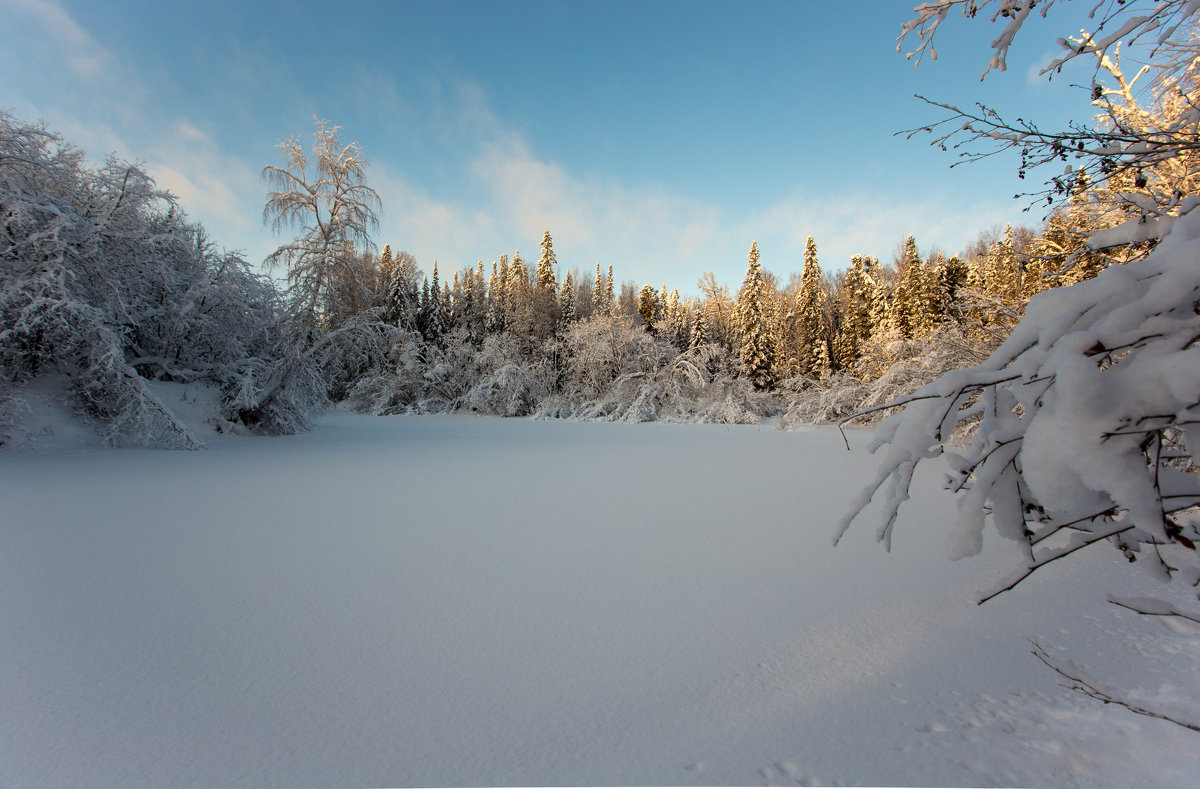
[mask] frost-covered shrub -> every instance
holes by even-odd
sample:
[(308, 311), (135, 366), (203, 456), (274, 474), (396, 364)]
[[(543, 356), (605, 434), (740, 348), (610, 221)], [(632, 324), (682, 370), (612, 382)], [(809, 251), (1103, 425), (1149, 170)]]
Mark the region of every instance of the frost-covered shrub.
[(278, 298), (270, 282), (253, 274), (243, 259), (214, 249), (200, 227), (188, 223), (170, 195), (161, 191), (140, 167), (111, 158), (98, 168), (85, 166), (82, 154), (40, 126), (31, 126), (0, 112), (0, 375), (20, 386), (44, 374), (63, 374), (79, 407), (96, 419), (109, 443), (181, 447), (199, 447), (199, 441), (144, 384), (146, 380), (205, 381), (235, 389), (247, 365), (265, 364), (271, 354)]
[(335, 331), (329, 333), (329, 341), (320, 351), (318, 358), (326, 384), (329, 400), (338, 401), (345, 399), (354, 383), (387, 367), (392, 345), (398, 337), (400, 330), (380, 320), (381, 308), (373, 308), (347, 317)]
[(235, 374), (222, 382), (219, 408), (222, 428), (232, 430), (250, 429), (270, 434), (289, 434), (309, 430), (328, 402), (325, 378), (317, 359), (302, 352), (300, 346), (283, 339), (272, 356), (246, 358), (235, 366)]
[[(723, 349), (710, 344), (678, 353), (669, 344), (658, 341), (642, 329), (622, 326), (593, 326), (567, 336), (568, 360), (561, 394), (538, 406), (538, 418), (567, 417), (588, 420), (632, 422), (662, 421), (736, 424), (753, 423), (779, 410), (773, 395), (756, 390), (749, 380), (731, 378), (723, 372)], [(620, 359), (629, 369), (606, 380), (617, 369), (613, 359)]]
[(477, 349), (466, 330), (457, 329), (446, 337), (443, 348), (424, 341), (415, 332), (401, 335), (391, 348), (388, 368), (362, 376), (348, 393), (347, 402), (357, 411), (374, 414), (431, 413), (465, 410), (508, 416), (530, 413), (533, 403), (548, 391), (542, 378), (534, 374), (530, 365), (522, 361), (516, 341), (508, 334), (489, 335)]
[(430, 411), (451, 411), (461, 407), (467, 394), (480, 379), (481, 371), (480, 353), (466, 328), (458, 327), (443, 339), (443, 347), (427, 346), (425, 352), (426, 362), (423, 374), (426, 409)]
[(526, 416), (532, 413), (539, 402), (546, 397), (547, 392), (542, 379), (518, 363), (510, 362), (487, 374), (466, 394), (465, 407), (478, 413), (506, 417)]
[(643, 328), (632, 326), (623, 316), (596, 316), (591, 319), (574, 324), (566, 333), (563, 339), (565, 358), (561, 378), (561, 390), (569, 396), (584, 401), (597, 399), (606, 391), (612, 388), (618, 379), (657, 372), (676, 352), (666, 343), (657, 340)]
[[(979, 361), (979, 354), (957, 326), (947, 325), (928, 337), (917, 340), (866, 343), (864, 357), (851, 373), (839, 372), (819, 381), (808, 379), (790, 382), (787, 409), (781, 426), (788, 427), (800, 424), (830, 424), (857, 414), (856, 424), (875, 424), (887, 415), (887, 410), (875, 410), (914, 392), (949, 372)], [(871, 375), (884, 358), (892, 360), (882, 375)]]
[(389, 351), (389, 362), (386, 368), (378, 370), (359, 379), (349, 391), (346, 400), (354, 410), (375, 415), (387, 415), (413, 412), (423, 398), (425, 390), (423, 347), (419, 335), (413, 331), (398, 335)]
[(761, 417), (774, 415), (780, 411), (776, 396), (755, 388), (749, 379), (732, 377), (722, 372), (714, 374), (712, 370), (722, 370), (722, 349), (714, 345), (703, 345), (681, 354), (659, 373), (657, 385), (660, 391), (663, 406), (658, 418), (667, 421), (730, 424), (756, 424)]

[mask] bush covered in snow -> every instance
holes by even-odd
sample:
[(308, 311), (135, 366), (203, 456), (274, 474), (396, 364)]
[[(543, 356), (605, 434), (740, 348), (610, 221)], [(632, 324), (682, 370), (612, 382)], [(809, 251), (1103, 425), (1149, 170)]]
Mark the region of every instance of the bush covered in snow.
[[(82, 153), (45, 129), (0, 113), (0, 343), (0, 375), (17, 388), (5, 397), (10, 404), (19, 402), (20, 387), (44, 374), (62, 374), (69, 383), (69, 396), (81, 412), (94, 419), (108, 443), (193, 448), (202, 443), (145, 384), (147, 380), (207, 381), (223, 388), (234, 403), (260, 369), (272, 367), (279, 351), (276, 330), (277, 295), (270, 282), (252, 272), (241, 257), (218, 250), (139, 166), (111, 158), (98, 168), (86, 165)], [(293, 399), (268, 421), (277, 430), (296, 419), (283, 417), (283, 412), (306, 408), (321, 397), (313, 395), (306, 404)], [(19, 423), (19, 408), (6, 406), (7, 434)]]
[[(946, 456), (952, 469), (945, 486), (960, 496), (952, 548), (957, 557), (979, 553), (986, 524), (1019, 546), (1023, 562), (980, 601), (1008, 591), (1040, 569), (1092, 545), (1108, 543), (1130, 561), (1166, 579), (1178, 579), (1193, 592), (1200, 584), (1200, 474), (1197, 467), (1200, 429), (1200, 198), (1196, 194), (1200, 46), (1195, 32), (1200, 6), (1186, 0), (1128, 3), (1107, 4), (1093, 33), (1060, 43), (1067, 53), (1046, 70), (1088, 53), (1098, 58), (1090, 96), (1102, 110), (1098, 128), (1075, 126), (1061, 133), (1045, 133), (1023, 119), (1010, 124), (984, 106), (978, 114), (939, 104), (952, 113), (937, 144), (969, 147), (964, 155), (978, 159), (1008, 148), (1019, 150), (1023, 166), (1078, 161), (1048, 183), (1050, 196), (1069, 194), (1092, 178), (1104, 183), (1099, 198), (1118, 219), (1094, 230), (1067, 262), (1121, 248), (1136, 250), (1127, 265), (1112, 265), (1094, 278), (1034, 296), (1011, 335), (981, 364), (949, 373), (891, 404), (905, 408), (878, 427), (871, 450), (882, 450), (883, 464), (840, 525), (837, 539), (876, 497), (884, 512), (878, 538), (889, 545), (899, 509), (908, 497), (916, 467), (925, 459)], [(1034, 653), (1074, 688), (1103, 701), (1200, 731), (1200, 718), (1106, 688), (1072, 664), (1055, 659), (1035, 641)], [(1142, 108), (1118, 66), (1120, 42), (1148, 42), (1150, 86), (1153, 107)], [(969, 18), (989, 2), (948, 1), (921, 5), (901, 36), (917, 31), (922, 53), (953, 6)], [(1009, 45), (1036, 4), (997, 0), (992, 20), (1006, 19), (1005, 32), (994, 41), (991, 67), (1003, 68)], [(1111, 601), (1150, 616), (1199, 622), (1194, 596), (1189, 611), (1155, 599)], [(971, 421), (978, 424), (969, 448), (951, 449), (954, 432)], [(1120, 89), (1105, 88), (1101, 72), (1109, 73)]]
[[(875, 424), (889, 414), (886, 406), (936, 380), (946, 373), (967, 366), (979, 358), (976, 347), (966, 339), (960, 326), (951, 324), (942, 327), (932, 335), (914, 340), (874, 340), (864, 344), (863, 357), (853, 370), (839, 372), (820, 380), (805, 379), (787, 382), (785, 389), (794, 392), (787, 397), (787, 410), (782, 421), (784, 428), (804, 424), (832, 424), (854, 416), (856, 424)], [(870, 369), (883, 365), (883, 375), (872, 376)]]

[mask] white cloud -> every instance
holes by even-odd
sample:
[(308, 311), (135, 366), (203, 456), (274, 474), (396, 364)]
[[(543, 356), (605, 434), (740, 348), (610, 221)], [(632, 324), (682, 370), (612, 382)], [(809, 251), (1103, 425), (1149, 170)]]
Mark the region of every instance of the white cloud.
[(1014, 201), (984, 201), (967, 207), (935, 196), (915, 199), (909, 195), (899, 196), (877, 191), (855, 195), (828, 195), (799, 191), (787, 199), (747, 218), (742, 224), (746, 232), (757, 234), (763, 254), (763, 266), (780, 274), (801, 269), (807, 236), (813, 236), (822, 267), (830, 272), (845, 268), (854, 254), (874, 255), (882, 262), (890, 262), (893, 251), (903, 238), (913, 235), (923, 253), (935, 247), (949, 254), (959, 252), (981, 232), (1006, 221), (1018, 221), (1021, 206)]
[(61, 5), (53, 0), (0, 0), (2, 4), (34, 21), (56, 49), (61, 60), (67, 64), (76, 76), (87, 79), (96, 78), (112, 68), (116, 58), (101, 45), (66, 12)]
[(403, 174), (374, 166), (371, 177), (387, 210), (381, 240), (413, 252), (427, 271), (436, 258), (444, 271), (472, 264), (481, 257), (486, 262), (520, 247), (526, 259), (534, 259), (543, 230), (551, 230), (560, 265), (590, 272), (595, 263), (614, 266), (617, 279), (657, 285), (664, 281), (686, 293), (694, 293), (699, 276), (710, 270), (733, 288), (741, 281), (751, 240), (758, 240), (765, 267), (782, 277), (801, 269), (807, 236), (815, 236), (822, 266), (830, 272), (846, 267), (854, 254), (870, 254), (889, 262), (893, 250), (905, 235), (914, 235), (924, 253), (935, 247), (951, 253), (961, 250), (981, 232), (1000, 222), (1019, 219), (1019, 205), (998, 200), (962, 207), (948, 197), (893, 195), (880, 190), (850, 196), (799, 190), (780, 202), (743, 213), (657, 185), (625, 184), (612, 179), (577, 175), (562, 164), (537, 155), (524, 137), (494, 118), (480, 93), (469, 89), (458, 94), (468, 100), (459, 116), (474, 129), (476, 154), (466, 167), (479, 188), (468, 197), (456, 201), (415, 186)]
[[(914, 234), (923, 250), (934, 244), (955, 252), (982, 230), (1015, 214), (1013, 204), (980, 203), (974, 210), (934, 196), (891, 195), (877, 191), (847, 197), (800, 190), (776, 204), (735, 210), (719, 202), (721, 197), (686, 194), (659, 184), (632, 182), (577, 172), (537, 151), (527, 137), (497, 116), (479, 85), (431, 83), (421, 102), (399, 90), (390, 74), (358, 74), (360, 104), (376, 100), (378, 111), (393, 119), (428, 118), (428, 125), (399, 124), (446, 142), (446, 181), (416, 180), (383, 156), (374, 154), (368, 177), (384, 202), (378, 243), (412, 251), (427, 270), (436, 258), (446, 272), (521, 249), (527, 259), (535, 259), (543, 230), (552, 231), (560, 265), (590, 272), (596, 263), (613, 266), (618, 279), (669, 285), (694, 293), (698, 277), (709, 270), (734, 288), (741, 280), (751, 239), (759, 240), (765, 266), (783, 277), (801, 267), (806, 236), (815, 236), (823, 266), (830, 271), (844, 267), (855, 252), (888, 257), (902, 234)], [(98, 44), (58, 3), (33, 0), (0, 0), (35, 23), (22, 35), (27, 47), (47, 50), (36, 69), (14, 60), (28, 74), (16, 96), (67, 138), (98, 158), (110, 151), (143, 161), (162, 186), (177, 194), (190, 216), (204, 223), (219, 243), (243, 250), (250, 261), (259, 261), (278, 244), (259, 222), (264, 191), (259, 176), (260, 161), (252, 164), (223, 148), (211, 129), (219, 119), (162, 110), (138, 78), (136, 62), (126, 62)], [(276, 89), (295, 88), (285, 80)]]
[(259, 222), (263, 192), (257, 168), (224, 151), (205, 127), (205, 120), (170, 113), (151, 106), (152, 95), (139, 78), (135, 63), (127, 63), (99, 43), (54, 0), (0, 0), (1, 4), (14, 11), (30, 26), (20, 31), (20, 41), (37, 59), (19, 62), (24, 105), (20, 110), (47, 121), (50, 128), (87, 152), (96, 162), (112, 152), (120, 157), (143, 162), (159, 186), (177, 195), (190, 217), (203, 223), (218, 243), (245, 251), (252, 262), (260, 260), (274, 246)]

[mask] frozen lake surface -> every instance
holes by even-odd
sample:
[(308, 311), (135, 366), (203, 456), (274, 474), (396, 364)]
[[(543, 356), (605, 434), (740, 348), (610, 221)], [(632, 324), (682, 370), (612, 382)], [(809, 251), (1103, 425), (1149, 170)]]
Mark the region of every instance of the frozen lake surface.
[(1155, 594), (1165, 589), (1103, 547), (1061, 563), (981, 608), (975, 595), (1012, 569), (1013, 551), (990, 534), (982, 556), (952, 563), (946, 543), (954, 505), (939, 491), (936, 465), (921, 476), (888, 555), (874, 541), (874, 522), (859, 522), (835, 550), (833, 525), (876, 464), (856, 432), (847, 451), (837, 430), (548, 422), (465, 417), (370, 417), (334, 412), (312, 434), (277, 438), (216, 438), (199, 453), (65, 448), (0, 454), (0, 785), (10, 787), (773, 784), (1191, 786), (1200, 768), (1197, 734), (1074, 695), (1029, 653), (1029, 637), (1100, 676), (1167, 698), (1200, 686), (1196, 657), (1200, 636), (1105, 604), (1106, 594)]

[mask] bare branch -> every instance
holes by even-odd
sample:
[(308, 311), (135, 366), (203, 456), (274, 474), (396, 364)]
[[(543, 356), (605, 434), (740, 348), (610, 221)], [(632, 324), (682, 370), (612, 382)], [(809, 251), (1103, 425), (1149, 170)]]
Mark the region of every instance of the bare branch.
[(1106, 687), (1069, 661), (1061, 663), (1051, 658), (1037, 641), (1030, 640), (1033, 647), (1032, 652), (1039, 660), (1067, 681), (1062, 685), (1108, 704), (1117, 704), (1137, 714), (1167, 721), (1191, 730), (1200, 732), (1200, 723), (1180, 713), (1150, 706), (1124, 697), (1117, 692)]

